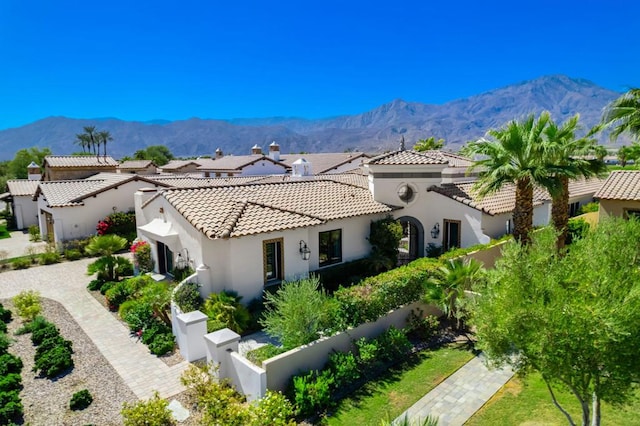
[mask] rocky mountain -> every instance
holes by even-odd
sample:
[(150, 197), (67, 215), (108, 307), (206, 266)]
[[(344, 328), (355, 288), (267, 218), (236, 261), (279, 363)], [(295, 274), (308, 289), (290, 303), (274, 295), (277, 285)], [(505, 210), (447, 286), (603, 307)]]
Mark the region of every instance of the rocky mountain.
[(81, 132), (83, 126), (92, 125), (111, 132), (114, 140), (107, 148), (109, 154), (117, 159), (150, 145), (165, 145), (177, 156), (212, 155), (218, 146), (227, 154), (248, 154), (252, 145), (259, 144), (264, 150), (273, 139), (280, 144), (282, 152), (342, 152), (346, 150), (378, 152), (396, 147), (401, 137), (405, 138), (408, 146), (419, 139), (431, 136), (446, 139), (447, 148), (455, 150), (467, 141), (476, 139), (484, 135), (488, 129), (502, 126), (507, 121), (532, 113), (549, 110), (556, 121), (562, 121), (576, 113), (581, 113), (581, 122), (584, 127), (593, 126), (599, 121), (603, 108), (620, 94), (583, 79), (576, 79), (561, 75), (552, 75), (508, 86), (470, 97), (453, 101), (440, 105), (432, 105), (398, 99), (361, 114), (313, 120), (300, 118), (275, 117), (269, 118), (221, 120), (205, 120), (196, 118), (178, 121), (155, 120), (148, 122), (130, 122), (113, 118), (95, 119), (73, 119), (62, 117), (50, 117), (21, 127), (0, 131), (0, 160), (12, 159), (18, 149), (34, 146), (51, 148), (55, 154), (68, 154), (79, 149), (74, 144), (75, 134)]

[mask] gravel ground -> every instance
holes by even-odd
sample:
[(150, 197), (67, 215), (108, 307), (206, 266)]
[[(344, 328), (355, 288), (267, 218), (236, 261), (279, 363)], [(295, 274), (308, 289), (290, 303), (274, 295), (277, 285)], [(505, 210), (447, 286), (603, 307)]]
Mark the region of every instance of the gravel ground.
[[(20, 394), (24, 408), (24, 423), (34, 425), (121, 425), (122, 421), (119, 413), (124, 402), (136, 402), (137, 398), (69, 314), (58, 302), (42, 298), (43, 311), (42, 315), (57, 326), (64, 338), (73, 342), (73, 353), (74, 368), (68, 373), (53, 380), (39, 377), (31, 370), (34, 364), (35, 347), (31, 344), (31, 333), (18, 336), (14, 335), (15, 330), (23, 324), (17, 316), (10, 300), (0, 300), (6, 307), (14, 312), (13, 320), (8, 326), (8, 334), (15, 340), (9, 350), (22, 359), (24, 366), (22, 371), (23, 389)], [(73, 393), (87, 388), (93, 397), (93, 403), (83, 411), (71, 411), (68, 406)]]

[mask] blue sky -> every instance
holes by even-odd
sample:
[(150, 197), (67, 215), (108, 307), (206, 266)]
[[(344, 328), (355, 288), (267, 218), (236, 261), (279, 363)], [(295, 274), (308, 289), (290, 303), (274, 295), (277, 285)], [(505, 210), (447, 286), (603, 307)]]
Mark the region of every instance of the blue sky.
[(0, 129), (23, 125), (52, 115), (79, 118), (112, 117), (130, 120), (288, 116), (315, 118), (364, 112), (396, 98), (437, 104), (548, 74), (564, 74), (587, 79), (618, 92), (640, 84), (640, 3), (634, 0), (532, 1), (331, 1), (171, 1), (157, 0), (101, 1), (0, 0)]

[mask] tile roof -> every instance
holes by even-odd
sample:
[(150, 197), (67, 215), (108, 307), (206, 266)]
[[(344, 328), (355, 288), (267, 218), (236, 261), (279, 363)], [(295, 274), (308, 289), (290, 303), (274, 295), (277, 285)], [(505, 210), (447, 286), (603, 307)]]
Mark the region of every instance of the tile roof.
[(382, 165), (434, 165), (438, 164), (447, 165), (451, 161), (440, 151), (427, 151), (421, 152), (410, 150), (405, 150), (401, 151), (394, 151), (377, 156), (369, 160), (367, 164)]
[(374, 201), (368, 189), (330, 180), (310, 180), (288, 182), (200, 188), (169, 189), (162, 191), (161, 195), (197, 229), (202, 232), (210, 239), (236, 237), (316, 225), (324, 223), (330, 220), (392, 211), (393, 207)]
[(21, 179), (17, 180), (8, 180), (7, 185), (9, 192), (13, 196), (33, 196), (35, 193), (40, 182), (41, 181), (36, 180), (32, 180)]
[(90, 156), (46, 156), (44, 159), (45, 164), (52, 168), (74, 168), (97, 167), (114, 167), (118, 165), (118, 162), (110, 156), (97, 156), (94, 155)]
[(312, 164), (312, 170), (314, 174), (319, 174), (328, 173), (335, 169), (351, 162), (355, 170), (370, 156), (362, 152), (352, 152), (350, 153), (325, 153), (303, 154), (280, 154), (280, 162), (285, 163), (289, 168), (298, 159), (303, 158)]
[[(99, 173), (86, 179), (80, 180), (48, 181), (40, 182), (37, 190), (35, 196), (42, 194), (50, 207), (59, 207), (78, 206), (83, 205), (84, 199), (133, 180), (137, 181), (142, 180), (154, 185), (154, 182), (146, 179), (137, 175), (110, 173)], [(159, 182), (157, 184), (164, 186), (169, 186)]]
[(282, 165), (283, 168), (287, 169), (291, 167), (283, 163), (274, 160), (267, 156), (260, 154), (255, 154), (253, 155), (228, 155), (221, 158), (215, 159), (208, 158), (199, 160), (198, 161), (200, 165), (197, 169), (201, 170), (222, 171), (236, 171), (244, 167), (252, 164), (258, 161), (265, 160), (273, 163)]
[(640, 171), (620, 170), (616, 170), (611, 173), (599, 190), (595, 193), (595, 198), (611, 200), (640, 200)]
[(194, 165), (200, 166), (200, 164), (201, 160), (172, 160), (166, 164), (160, 167), (163, 171), (170, 170), (177, 170), (187, 166), (191, 164), (196, 164)]
[(261, 180), (265, 177), (263, 176), (244, 176), (234, 177), (206, 178), (199, 176), (191, 176), (187, 175), (181, 176), (167, 174), (165, 175), (161, 175), (145, 176), (147, 179), (162, 183), (168, 186), (185, 188), (196, 187), (221, 186), (236, 185), (245, 184)]
[[(494, 193), (481, 198), (474, 189), (475, 181), (468, 181), (464, 182), (444, 184), (440, 186), (433, 185), (427, 190), (439, 193), (454, 200), (493, 216), (498, 214), (507, 213), (513, 211), (515, 207), (515, 185), (512, 184), (506, 185), (500, 190)], [(581, 196), (594, 192), (602, 185), (602, 180), (597, 178), (586, 181), (582, 180), (570, 181), (569, 188), (570, 197)], [(537, 206), (552, 199), (546, 190), (536, 187), (534, 190), (534, 199), (533, 205)]]
[(150, 160), (128, 160), (130, 161), (125, 161), (120, 163), (119, 166), (120, 169), (137, 169), (146, 168), (151, 166), (155, 166), (155, 164)]

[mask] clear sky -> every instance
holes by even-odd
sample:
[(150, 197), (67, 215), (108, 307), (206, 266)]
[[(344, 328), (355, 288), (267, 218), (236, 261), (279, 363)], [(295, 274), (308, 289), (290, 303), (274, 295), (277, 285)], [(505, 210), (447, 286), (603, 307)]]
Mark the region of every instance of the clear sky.
[(0, 0), (0, 129), (23, 125), (52, 115), (79, 118), (114, 117), (130, 120), (288, 116), (315, 118), (364, 112), (396, 98), (437, 104), (548, 74), (563, 74), (587, 79), (618, 92), (640, 84), (640, 4), (637, 0), (437, 1), (371, 1), (329, 0), (311, 1), (177, 0), (116, 0), (102, 1)]

